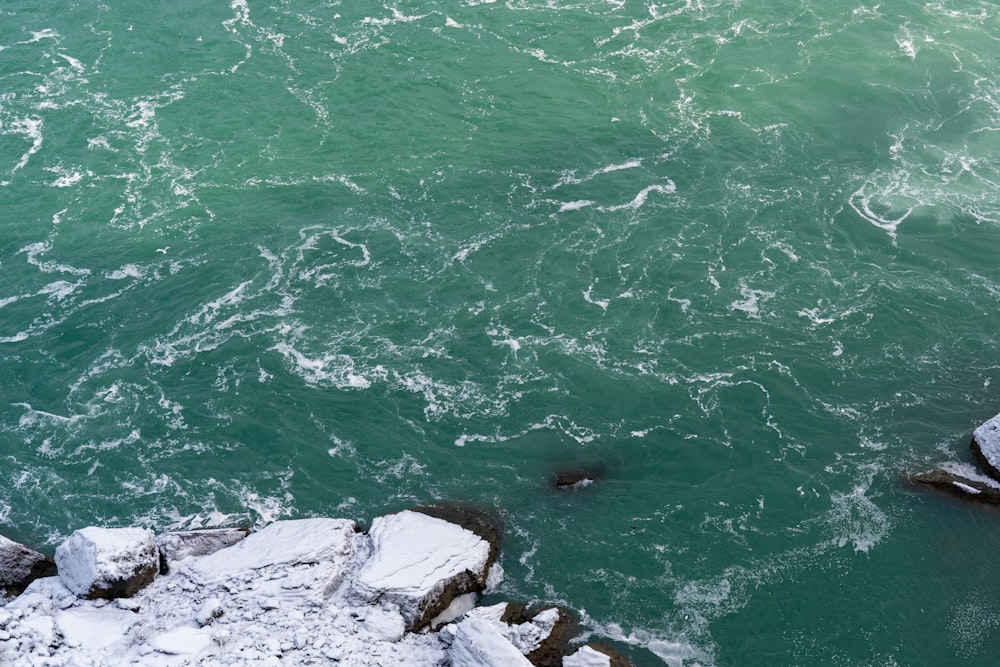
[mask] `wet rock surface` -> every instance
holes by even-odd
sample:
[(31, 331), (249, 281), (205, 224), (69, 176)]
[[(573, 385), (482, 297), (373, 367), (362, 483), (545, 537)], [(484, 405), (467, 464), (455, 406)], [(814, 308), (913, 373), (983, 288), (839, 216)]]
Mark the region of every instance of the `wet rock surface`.
[(908, 475), (908, 479), (912, 484), (930, 487), (971, 502), (1000, 505), (1000, 489), (983, 481), (973, 479), (942, 469), (936, 469), (930, 471)]

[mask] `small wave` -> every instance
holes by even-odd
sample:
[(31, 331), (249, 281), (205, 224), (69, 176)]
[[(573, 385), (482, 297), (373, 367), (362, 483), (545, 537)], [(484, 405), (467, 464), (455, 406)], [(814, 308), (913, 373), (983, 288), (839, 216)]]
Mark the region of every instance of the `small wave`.
[(670, 194), (676, 192), (676, 185), (668, 179), (666, 185), (654, 185), (648, 186), (640, 191), (630, 202), (623, 204), (613, 206), (601, 207), (599, 210), (612, 212), (627, 209), (636, 210), (645, 204), (648, 198), (651, 193)]

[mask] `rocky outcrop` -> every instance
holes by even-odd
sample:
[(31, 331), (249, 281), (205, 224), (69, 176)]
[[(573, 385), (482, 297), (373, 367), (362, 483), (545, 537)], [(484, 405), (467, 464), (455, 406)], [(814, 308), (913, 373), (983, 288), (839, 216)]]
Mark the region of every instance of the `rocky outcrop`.
[(431, 514), (424, 507), (419, 511), (405, 511), (376, 518), (369, 532), (371, 554), (358, 574), (354, 589), (359, 597), (370, 602), (382, 601), (396, 605), (406, 622), (407, 630), (415, 631), (427, 626), (458, 597), (484, 590), (489, 569), (496, 555), (498, 542), (491, 542), (481, 536), (480, 532), (498, 537), (498, 531), (487, 530), (489, 522), (465, 510), (461, 516), (474, 530)]
[(562, 663), (563, 656), (567, 653), (568, 645), (577, 628), (577, 619), (571, 612), (561, 607), (548, 606), (530, 610), (523, 604), (509, 603), (500, 620), (510, 627), (506, 634), (535, 667), (559, 667)]
[(632, 667), (631, 663), (615, 649), (608, 645), (596, 642), (592, 642), (583, 646), (575, 652), (564, 658), (562, 667)]
[[(180, 664), (254, 665), (351, 663), (398, 667), (447, 664), (457, 667), (622, 666), (597, 646), (564, 658), (576, 619), (558, 606), (533, 609), (512, 602), (476, 608), (499, 542), (500, 528), (495, 518), (470, 509), (437, 506), (378, 517), (368, 534), (360, 533), (352, 520), (319, 518), (276, 522), (228, 547), (164, 536), (158, 542), (168, 552), (169, 572), (157, 577), (158, 553), (151, 532), (138, 529), (103, 530), (90, 527), (76, 532), (56, 551), (61, 575), (36, 579), (18, 596), (0, 606), (0, 664), (140, 664), (150, 667), (175, 667)], [(96, 588), (102, 598), (131, 593), (131, 598), (93, 599)], [(143, 589), (126, 582), (153, 578)]]
[(21, 544), (0, 535), (0, 598), (19, 595), (33, 581), (41, 577), (49, 577), (56, 574), (56, 565), (50, 558)]
[(188, 558), (209, 555), (224, 548), (232, 546), (247, 537), (250, 532), (248, 528), (218, 528), (164, 533), (155, 537), (159, 553), (160, 574), (167, 574), (171, 563), (181, 561)]
[(974, 430), (971, 446), (972, 452), (977, 461), (989, 475), (995, 479), (1000, 480), (1000, 413)]
[(158, 571), (159, 559), (153, 531), (137, 528), (106, 529), (95, 527), (88, 527), (74, 532), (56, 551), (55, 559), (60, 577), (67, 588), (78, 596), (112, 599), (122, 597), (130, 597), (153, 581)]
[(552, 479), (552, 486), (558, 490), (569, 491), (577, 490), (585, 488), (597, 482), (602, 476), (602, 471), (592, 468), (587, 468), (578, 467), (574, 468), (567, 468), (557, 471)]
[(454, 637), (449, 653), (453, 667), (531, 667), (532, 663), (505, 637), (500, 633), (492, 623), (485, 619), (477, 617), (469, 617), (454, 626)]
[(982, 471), (969, 464), (956, 462), (945, 463), (941, 468), (919, 473), (907, 475), (906, 479), (912, 484), (936, 489), (969, 502), (994, 505), (1000, 505), (1000, 413), (974, 430), (971, 445), (972, 454)]
[(947, 470), (937, 469), (930, 471), (909, 475), (908, 480), (913, 484), (931, 487), (960, 498), (972, 502), (1000, 505), (1000, 488), (982, 480), (972, 479)]

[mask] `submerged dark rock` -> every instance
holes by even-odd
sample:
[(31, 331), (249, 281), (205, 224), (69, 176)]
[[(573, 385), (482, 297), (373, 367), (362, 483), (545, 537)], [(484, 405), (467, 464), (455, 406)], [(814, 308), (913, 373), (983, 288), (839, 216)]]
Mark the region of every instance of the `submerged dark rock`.
[(566, 468), (556, 472), (552, 481), (552, 486), (557, 489), (562, 490), (576, 490), (584, 488), (597, 482), (602, 476), (602, 472), (594, 469), (582, 468)]
[(970, 502), (996, 505), (1000, 505), (1000, 488), (992, 486), (982, 481), (972, 479), (944, 470), (936, 469), (931, 471), (909, 475), (908, 480), (912, 484), (931, 487)]
[(6, 537), (0, 535), (0, 598), (20, 595), (31, 582), (38, 578), (54, 576), (57, 570), (55, 562), (46, 556)]

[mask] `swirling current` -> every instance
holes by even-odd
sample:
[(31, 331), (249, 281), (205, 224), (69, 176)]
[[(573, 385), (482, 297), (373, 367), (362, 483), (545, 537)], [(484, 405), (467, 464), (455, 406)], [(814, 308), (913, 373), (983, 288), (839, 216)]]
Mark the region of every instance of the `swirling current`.
[[(1000, 263), (1000, 5), (970, 0), (890, 3), (594, 0), (416, 1), (40, 2), (0, 6), (0, 532), (47, 550), (85, 524), (163, 529), (340, 515), (365, 523), (378, 514), (436, 500), (470, 502), (502, 512), (507, 526), (496, 598), (565, 604), (581, 614), (581, 636), (612, 641), (638, 665), (991, 665), (1000, 646), (1000, 591), (990, 564), (1000, 539), (997, 514), (912, 491), (902, 476), (944, 462), (967, 464), (970, 431), (1000, 410)], [(580, 466), (602, 471), (598, 483), (568, 494), (549, 488), (556, 469)]]

